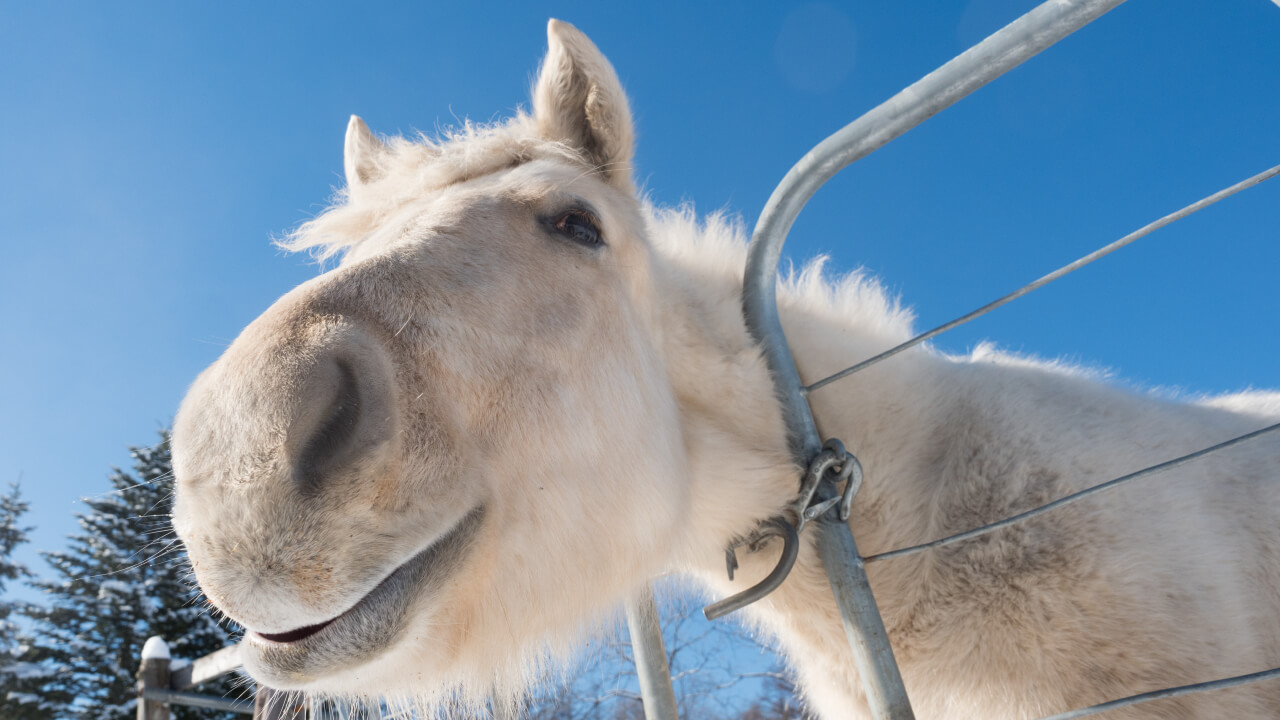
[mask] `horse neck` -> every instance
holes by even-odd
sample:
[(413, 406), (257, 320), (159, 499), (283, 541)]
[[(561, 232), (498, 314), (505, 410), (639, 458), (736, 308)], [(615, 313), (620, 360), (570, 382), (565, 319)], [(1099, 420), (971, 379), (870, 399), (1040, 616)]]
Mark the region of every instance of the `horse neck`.
[[(784, 426), (770, 375), (759, 348), (746, 331), (741, 308), (741, 275), (724, 265), (665, 263), (658, 257), (666, 310), (664, 347), (681, 412), (691, 482), (691, 516), (685, 556), (675, 561), (685, 569), (704, 570), (711, 575), (724, 576), (724, 544), (751, 531), (763, 520), (781, 513), (797, 491), (799, 472), (787, 452)], [(841, 439), (859, 457), (868, 476), (855, 506), (854, 529), (863, 552), (874, 552), (921, 533), (927, 516), (917, 500), (925, 494), (908, 484), (923, 475), (914, 467), (925, 460), (933, 414), (926, 409), (942, 404), (934, 378), (940, 361), (928, 353), (905, 353), (881, 365), (813, 393), (811, 400), (820, 434)], [(784, 297), (779, 311), (802, 377), (809, 382), (891, 346), (899, 339), (881, 318), (850, 319), (820, 302)], [(817, 562), (805, 552), (801, 562)]]
[[(665, 310), (663, 344), (680, 409), (689, 468), (689, 522), (670, 569), (694, 574), (718, 598), (737, 592), (767, 575), (778, 559), (778, 542), (755, 553), (740, 549), (737, 583), (726, 578), (724, 546), (754, 530), (762, 520), (779, 515), (796, 494), (800, 472), (789, 456), (779, 404), (762, 353), (745, 328), (741, 307), (741, 275), (730, 258), (716, 266), (667, 263), (658, 258)], [(920, 541), (929, 533), (931, 462), (936, 462), (940, 423), (955, 400), (949, 399), (948, 362), (927, 351), (909, 351), (809, 395), (822, 438), (840, 438), (860, 459), (866, 475), (850, 522), (861, 553), (867, 555)], [(790, 656), (813, 705), (841, 715), (861, 703), (853, 659), (811, 531), (803, 533), (796, 566), (780, 588), (743, 612), (775, 637)], [(811, 382), (898, 343), (907, 328), (890, 331), (868, 314), (784, 297), (779, 312), (803, 381)], [(876, 598), (891, 628), (907, 622), (912, 599), (922, 593), (930, 575), (914, 563), (882, 563), (870, 567)]]

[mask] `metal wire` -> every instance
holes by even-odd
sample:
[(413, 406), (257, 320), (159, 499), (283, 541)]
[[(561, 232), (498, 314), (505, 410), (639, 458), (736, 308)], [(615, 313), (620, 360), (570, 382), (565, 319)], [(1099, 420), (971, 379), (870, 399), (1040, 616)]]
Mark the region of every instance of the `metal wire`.
[(1176, 687), (1144, 693), (1042, 718), (1039, 720), (1072, 720), (1118, 708), (1155, 700), (1180, 696), (1200, 692), (1234, 687), (1254, 682), (1280, 677), (1280, 667), (1269, 670), (1207, 682)]
[(865, 557), (863, 562), (868, 563), (911, 555), (933, 548), (941, 547), (977, 537), (1068, 505), (1105, 491), (1113, 489), (1129, 482), (1164, 471), (1246, 442), (1280, 429), (1280, 423), (1271, 425), (1206, 448), (1117, 478), (1069, 495), (1033, 509), (984, 526), (928, 542)]
[(1280, 164), (1182, 208), (1155, 221), (1008, 294), (965, 315), (914, 337), (899, 345), (804, 387), (803, 392), (809, 393), (873, 365), (996, 309), (1142, 238), (1151, 233), (1241, 191), (1254, 186), (1280, 173)]

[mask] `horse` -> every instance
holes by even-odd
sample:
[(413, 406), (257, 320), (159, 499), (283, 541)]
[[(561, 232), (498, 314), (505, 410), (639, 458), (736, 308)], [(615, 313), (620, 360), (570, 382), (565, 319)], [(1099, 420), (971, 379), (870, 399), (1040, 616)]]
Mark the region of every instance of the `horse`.
[[(629, 103), (610, 63), (581, 31), (553, 19), (529, 111), (488, 125), (466, 124), (437, 138), (380, 138), (353, 115), (344, 140), (345, 188), (330, 208), (299, 227), (282, 244), (341, 262), (283, 296), (252, 323), (192, 385), (177, 416), (172, 441), (177, 490), (172, 518), (203, 592), (216, 608), (246, 629), (241, 652), (249, 674), (271, 687), (341, 695), (416, 698), (423, 708), (519, 696), (526, 684), (598, 619), (660, 574), (689, 575), (716, 595), (734, 593), (764, 577), (782, 552), (777, 540), (743, 552), (735, 581), (724, 575), (724, 549), (790, 508), (799, 480), (768, 368), (741, 315), (745, 233), (734, 219), (647, 204), (632, 179), (634, 135)], [(869, 574), (908, 693), (919, 718), (1028, 718), (1164, 687), (1280, 665), (1280, 505), (1275, 444), (1254, 443), (980, 538), (869, 566)], [(810, 395), (819, 430), (854, 449), (866, 473), (848, 522), (862, 551), (873, 554), (962, 531), (1248, 431), (1280, 416), (1280, 393), (1254, 392), (1183, 402), (1115, 387), (1085, 369), (981, 348), (957, 357), (923, 345)], [(818, 378), (910, 338), (912, 315), (864, 273), (828, 279), (819, 260), (780, 281), (779, 310), (803, 378)], [(870, 716), (812, 536), (806, 533), (788, 581), (743, 613), (781, 644), (810, 708), (824, 719)], [(1168, 699), (1126, 709), (1115, 718), (1259, 718), (1280, 716), (1280, 685), (1262, 683), (1224, 693)]]

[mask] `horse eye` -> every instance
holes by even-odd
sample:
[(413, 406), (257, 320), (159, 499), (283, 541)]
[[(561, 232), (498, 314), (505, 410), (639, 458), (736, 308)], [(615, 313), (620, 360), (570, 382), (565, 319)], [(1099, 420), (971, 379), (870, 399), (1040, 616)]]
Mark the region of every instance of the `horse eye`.
[(596, 220), (590, 213), (579, 209), (574, 209), (565, 212), (553, 222), (553, 227), (560, 233), (581, 244), (593, 247), (603, 245), (601, 233)]

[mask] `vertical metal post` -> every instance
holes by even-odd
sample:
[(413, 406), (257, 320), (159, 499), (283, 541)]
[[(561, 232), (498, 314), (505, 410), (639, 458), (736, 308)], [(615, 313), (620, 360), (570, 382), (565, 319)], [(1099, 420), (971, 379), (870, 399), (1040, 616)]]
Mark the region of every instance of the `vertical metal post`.
[(647, 583), (641, 592), (626, 602), (626, 613), (634, 658), (647, 720), (678, 720), (678, 714), (665, 647), (659, 622), (655, 599), (651, 588)]
[(490, 695), (490, 708), (492, 716), (494, 720), (518, 720), (521, 713), (516, 704), (505, 700), (503, 695), (495, 692)]
[[(805, 468), (818, 452), (822, 441), (778, 316), (775, 296), (778, 264), (786, 236), (799, 213), (818, 188), (846, 166), (867, 155), (1120, 4), (1124, 0), (1049, 0), (921, 79), (823, 141), (791, 168), (769, 199), (753, 232), (744, 280), (743, 305), (748, 329), (764, 348), (788, 430), (789, 445), (798, 465)], [(913, 716), (892, 651), (848, 524), (836, 521), (820, 523), (819, 550), (835, 596), (873, 717), (879, 720), (909, 720)]]
[(259, 683), (255, 697), (253, 716), (254, 720), (303, 720), (307, 717), (308, 703), (306, 697), (301, 693), (275, 690)]
[(883, 622), (870, 587), (863, 563), (848, 525), (836, 519), (823, 519), (817, 525), (819, 536), (817, 547), (839, 608), (843, 627), (853, 654), (856, 669), (863, 682), (868, 704), (876, 719), (911, 720), (914, 716)]
[(170, 708), (166, 702), (148, 698), (144, 694), (149, 689), (168, 691), (170, 687), (170, 656), (168, 648), (163, 639), (158, 636), (153, 636), (146, 641), (143, 648), (140, 668), (137, 677), (137, 720), (170, 720)]

